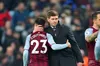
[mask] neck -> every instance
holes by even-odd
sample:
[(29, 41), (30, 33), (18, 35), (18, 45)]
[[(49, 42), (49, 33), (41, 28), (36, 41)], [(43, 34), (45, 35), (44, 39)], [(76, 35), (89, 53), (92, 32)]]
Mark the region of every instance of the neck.
[(33, 34), (35, 32), (37, 32), (37, 30), (33, 30)]
[(33, 33), (35, 32), (37, 31), (33, 31)]
[(52, 27), (56, 27), (56, 24), (55, 26), (53, 25), (49, 25)]
[(40, 32), (44, 30), (33, 30), (33, 33), (39, 31), (40, 31)]
[(55, 26), (51, 26), (51, 28), (57, 27)]
[(94, 23), (93, 28), (94, 28), (98, 30), (100, 28), (95, 24)]

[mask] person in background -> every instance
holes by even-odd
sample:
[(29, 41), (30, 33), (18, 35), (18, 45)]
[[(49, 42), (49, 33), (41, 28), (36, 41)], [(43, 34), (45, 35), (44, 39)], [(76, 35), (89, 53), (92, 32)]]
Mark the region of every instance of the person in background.
[(94, 53), (95, 44), (95, 40), (96, 40), (98, 33), (99, 28), (100, 30), (100, 11), (97, 11), (93, 13), (92, 16), (93, 26), (89, 27), (91, 28), (86, 29), (85, 34), (85, 39), (87, 43), (88, 55), (89, 60), (88, 65), (89, 66), (100, 66), (100, 63), (97, 61), (96, 61)]
[(54, 10), (49, 10), (47, 13), (46, 18), (47, 16), (47, 20), (49, 24), (50, 25), (46, 28), (45, 29), (46, 32), (51, 34), (53, 36), (54, 40), (57, 44), (62, 43), (62, 44), (66, 42), (67, 39), (71, 44), (71, 48), (66, 48), (62, 50), (58, 51), (60, 50), (55, 51), (51, 50), (49, 53), (49, 60), (50, 66), (66, 66), (64, 65), (73, 66), (82, 66), (83, 61), (82, 56), (77, 43), (72, 32), (69, 28), (69, 27), (63, 25), (62, 27), (59, 23), (58, 17), (59, 18), (58, 12)]
[(96, 40), (95, 40), (96, 42), (95, 45), (96, 43), (94, 51), (95, 55), (95, 59), (100, 62), (100, 31), (99, 29), (98, 35)]
[(83, 66), (88, 66), (88, 56), (85, 55), (85, 51), (81, 49), (82, 50), (80, 50), (84, 61)]
[(22, 24), (20, 25), (24, 25), (26, 21), (29, 14), (29, 12), (30, 11), (26, 10), (25, 5), (23, 2), (19, 2), (17, 8), (17, 9), (14, 14), (12, 18), (12, 29), (15, 29), (16, 26)]
[(4, 2), (0, 1), (0, 28), (3, 28), (4, 27), (6, 22), (10, 22), (11, 18), (10, 14), (9, 16), (9, 11), (6, 10), (4, 4)]

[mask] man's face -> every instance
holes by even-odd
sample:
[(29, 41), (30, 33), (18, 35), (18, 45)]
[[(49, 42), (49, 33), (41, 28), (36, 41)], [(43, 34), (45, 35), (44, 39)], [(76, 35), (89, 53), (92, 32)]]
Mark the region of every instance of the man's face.
[(51, 26), (56, 26), (58, 23), (58, 16), (52, 16), (49, 18), (47, 18), (48, 21)]
[(96, 24), (99, 28), (100, 26), (100, 14), (98, 14), (97, 17), (97, 19), (95, 19)]
[(22, 3), (21, 2), (18, 6), (18, 10), (23, 11), (25, 9), (25, 5)]
[(34, 31), (43, 31), (44, 29), (45, 28), (41, 25), (39, 25), (35, 24), (34, 29)]
[(0, 10), (4, 9), (4, 4), (2, 3), (0, 3)]

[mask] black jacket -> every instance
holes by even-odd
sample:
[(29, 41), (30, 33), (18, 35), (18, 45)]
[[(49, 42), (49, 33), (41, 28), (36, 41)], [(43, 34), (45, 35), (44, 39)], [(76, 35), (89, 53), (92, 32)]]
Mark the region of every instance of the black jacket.
[[(75, 63), (78, 62), (83, 62), (83, 61), (79, 48), (77, 43), (72, 32), (69, 28), (69, 27), (62, 25), (64, 26), (62, 26), (58, 24), (56, 27), (56, 31), (57, 29), (56, 34), (58, 35), (55, 36), (52, 28), (49, 26), (45, 29), (46, 32), (51, 34), (53, 36), (54, 40), (58, 45), (58, 43), (62, 44), (66, 43), (66, 42), (68, 39), (71, 44), (71, 48), (67, 48), (60, 50), (53, 51), (52, 49), (50, 50), (49, 55), (50, 65), (53, 66), (59, 66), (57, 65), (62, 66), (63, 66), (68, 63), (66, 62), (69, 61), (70, 61), (71, 64), (74, 64), (72, 61), (72, 59), (76, 61), (75, 62)], [(77, 66), (75, 65), (67, 65), (70, 66)], [(68, 58), (72, 58), (70, 59)], [(60, 63), (60, 65), (58, 64)]]

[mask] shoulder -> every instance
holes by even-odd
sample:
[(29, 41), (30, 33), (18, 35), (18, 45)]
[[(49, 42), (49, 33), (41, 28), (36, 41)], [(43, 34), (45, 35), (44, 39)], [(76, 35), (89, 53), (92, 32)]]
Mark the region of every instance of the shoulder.
[(49, 26), (44, 29), (45, 32), (49, 32), (50, 29), (51, 31), (51, 27)]
[(15, 10), (15, 14), (18, 14), (20, 12), (17, 10)]
[(10, 12), (7, 10), (5, 10), (6, 15), (8, 13)]
[(93, 33), (93, 29), (91, 28), (89, 28), (85, 30), (85, 36), (88, 36), (92, 34)]
[(47, 26), (46, 28), (45, 26), (45, 30), (49, 29), (50, 27), (51, 26)]
[(46, 33), (47, 38), (53, 36), (49, 33)]
[(61, 28), (62, 31), (63, 29), (63, 32), (68, 33), (73, 31), (70, 29), (71, 28), (65, 25), (62, 25)]
[(68, 26), (64, 25), (61, 27), (68, 29), (70, 29)]
[(92, 28), (89, 28), (85, 30), (86, 33), (90, 32), (88, 33), (93, 32), (93, 29)]
[(70, 29), (68, 26), (64, 25), (60, 25), (58, 26), (62, 29)]
[(26, 37), (29, 38), (31, 37), (31, 34), (30, 34)]
[(20, 12), (16, 10), (14, 13), (14, 16), (18, 15), (19, 13)]

